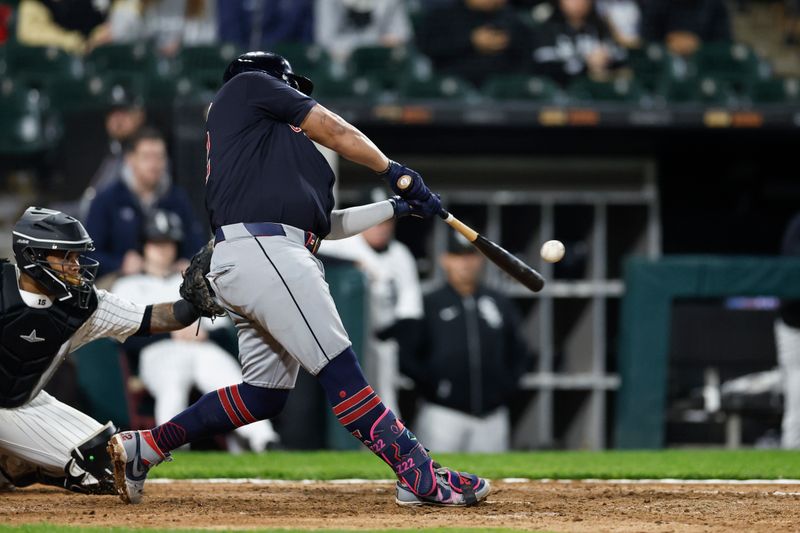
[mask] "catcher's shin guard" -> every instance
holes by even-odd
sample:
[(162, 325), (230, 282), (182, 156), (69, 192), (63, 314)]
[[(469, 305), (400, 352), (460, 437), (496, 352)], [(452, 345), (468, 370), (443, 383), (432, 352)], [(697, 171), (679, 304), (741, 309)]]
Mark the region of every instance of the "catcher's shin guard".
[(71, 451), (71, 455), (76, 466), (94, 476), (98, 481), (107, 480), (113, 484), (113, 466), (109, 455), (106, 448), (109, 440), (118, 430), (110, 420), (99, 430), (85, 440)]

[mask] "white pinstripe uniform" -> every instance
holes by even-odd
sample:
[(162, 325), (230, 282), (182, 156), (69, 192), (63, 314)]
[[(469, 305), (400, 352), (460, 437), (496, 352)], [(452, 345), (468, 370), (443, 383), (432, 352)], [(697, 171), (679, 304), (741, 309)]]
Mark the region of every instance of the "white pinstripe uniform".
[[(145, 306), (132, 303), (99, 288), (96, 292), (98, 299), (98, 307), (89, 318), (60, 348), (58, 354), (43, 374), (26, 403), (19, 407), (7, 409), (0, 408), (0, 466), (13, 477), (30, 471), (32, 466), (39, 467), (46, 473), (57, 476), (64, 474), (64, 467), (69, 460), (71, 451), (90, 436), (102, 429), (103, 425), (89, 416), (61, 402), (42, 390), (69, 353), (94, 340), (108, 336), (122, 342), (140, 328)], [(21, 297), (29, 307), (47, 308), (53, 305), (49, 297), (20, 290)]]

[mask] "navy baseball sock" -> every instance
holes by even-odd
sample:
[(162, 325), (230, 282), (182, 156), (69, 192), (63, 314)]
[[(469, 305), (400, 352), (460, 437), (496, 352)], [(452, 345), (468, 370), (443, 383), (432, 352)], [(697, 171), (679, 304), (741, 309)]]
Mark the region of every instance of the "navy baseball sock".
[(397, 475), (416, 493), (422, 495), (430, 495), (436, 488), (433, 467), (433, 462), (424, 447), (417, 439), (390, 410), (383, 405), (381, 400), (366, 381), (353, 350), (350, 347), (336, 357), (318, 374), (318, 378), (340, 423), (367, 447), (392, 467)]
[(276, 416), (282, 409), (288, 397), (289, 390), (281, 389), (270, 389), (242, 383), (219, 389), (204, 395), (199, 400), (167, 422), (150, 430), (161, 452), (166, 453), (194, 440), (230, 431), (244, 425)]

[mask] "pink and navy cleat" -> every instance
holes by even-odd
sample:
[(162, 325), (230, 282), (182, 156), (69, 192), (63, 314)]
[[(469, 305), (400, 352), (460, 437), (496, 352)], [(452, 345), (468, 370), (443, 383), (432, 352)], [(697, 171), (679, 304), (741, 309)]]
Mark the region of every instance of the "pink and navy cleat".
[(163, 462), (172, 460), (170, 454), (161, 452), (149, 430), (143, 431), (130, 431), (118, 433), (111, 438), (108, 444), (108, 452), (113, 462), (115, 483), (116, 490), (123, 502), (131, 504), (136, 504), (141, 502), (144, 490), (144, 485), (149, 469)]
[(488, 481), (475, 475), (463, 472), (458, 472), (433, 463), (436, 486), (429, 495), (416, 494), (405, 481), (401, 480), (396, 483), (396, 504), (403, 506), (435, 505), (440, 506), (469, 506), (476, 505), (487, 497), (491, 489)]

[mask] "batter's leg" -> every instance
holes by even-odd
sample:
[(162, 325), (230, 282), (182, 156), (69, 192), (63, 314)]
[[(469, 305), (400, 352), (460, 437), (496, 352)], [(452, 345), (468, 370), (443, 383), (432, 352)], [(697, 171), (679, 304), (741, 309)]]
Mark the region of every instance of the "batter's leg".
[[(201, 392), (208, 393), (229, 384), (241, 381), (242, 373), (239, 364), (224, 350), (215, 344), (210, 343), (193, 343), (189, 344), (194, 353), (194, 361), (192, 367), (193, 381)], [(278, 436), (269, 420), (264, 419), (250, 424), (243, 425), (234, 431), (237, 435), (247, 441), (252, 451), (260, 452), (265, 450), (268, 444), (278, 442)]]
[(366, 381), (353, 351), (348, 348), (336, 357), (317, 375), (340, 423), (375, 454), (392, 467), (399, 479), (396, 492), (396, 502), (402, 505), (434, 504), (439, 505), (473, 505), (485, 499), (490, 490), (489, 482), (475, 475), (458, 472), (442, 467), (434, 462), (423, 445), (409, 429), (387, 408)]

